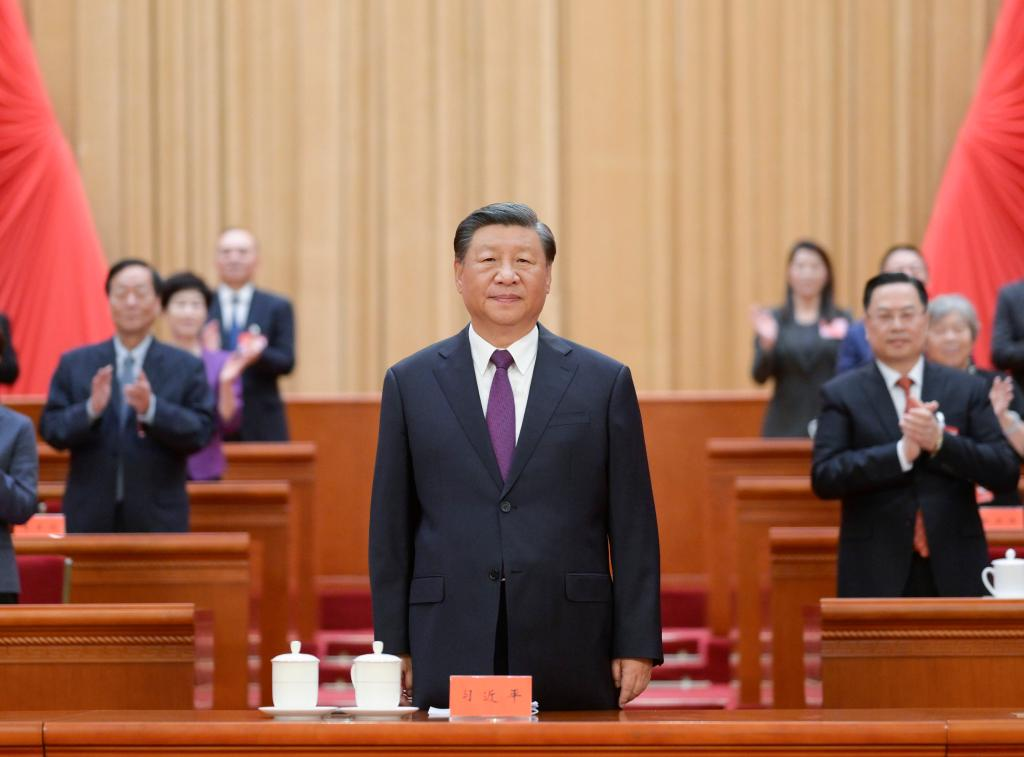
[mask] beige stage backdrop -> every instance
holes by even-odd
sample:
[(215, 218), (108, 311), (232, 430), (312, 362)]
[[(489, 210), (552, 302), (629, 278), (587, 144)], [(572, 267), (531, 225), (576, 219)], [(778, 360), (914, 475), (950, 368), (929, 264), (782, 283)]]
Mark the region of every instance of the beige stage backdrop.
[(786, 246), (799, 235), (818, 237), (834, 253), (841, 304), (851, 304), (889, 242), (920, 239), (948, 152), (971, 95), (999, 4), (992, 0), (22, 0), (56, 111), (74, 148), (108, 258), (142, 255), (168, 273), (187, 266), (210, 275), (215, 232), (225, 224), (251, 225), (263, 243), (262, 284), (290, 295), (297, 305), (300, 364), (288, 388), (305, 393), (379, 389), (384, 366), (463, 325), (464, 315), (451, 283), (450, 242), (455, 225), (470, 209), (494, 200), (515, 199), (534, 205), (555, 230), (560, 250), (545, 320), (550, 327), (630, 363), (641, 389), (727, 388), (749, 386), (749, 303), (780, 300)]

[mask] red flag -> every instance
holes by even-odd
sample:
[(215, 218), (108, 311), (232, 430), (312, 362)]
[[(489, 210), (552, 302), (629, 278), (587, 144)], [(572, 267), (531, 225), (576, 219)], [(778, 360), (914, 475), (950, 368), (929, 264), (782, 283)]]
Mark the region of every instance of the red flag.
[(92, 220), (75, 161), (50, 105), (17, 0), (0, 0), (0, 211), (0, 309), (9, 315), (21, 373), (12, 390), (19, 393), (45, 393), (61, 352), (112, 335), (113, 328), (103, 288), (107, 266)]
[(923, 242), (923, 251), (930, 267), (930, 290), (933, 295), (957, 292), (969, 298), (977, 307), (981, 328), (974, 355), (977, 364), (990, 367), (991, 324), (1000, 285), (1024, 277), (1024, 0), (1007, 0), (1002, 6), (982, 69), (976, 93), (962, 125), (945, 170)]

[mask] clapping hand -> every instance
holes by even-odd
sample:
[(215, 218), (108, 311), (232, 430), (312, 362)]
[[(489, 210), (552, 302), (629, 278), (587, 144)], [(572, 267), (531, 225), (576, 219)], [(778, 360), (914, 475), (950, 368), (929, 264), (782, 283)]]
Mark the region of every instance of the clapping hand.
[(140, 370), (138, 376), (133, 384), (127, 385), (124, 389), (125, 399), (128, 405), (134, 409), (138, 417), (144, 416), (149, 409), (152, 394), (152, 390), (144, 371)]
[(109, 402), (112, 390), (113, 366), (108, 364), (97, 370), (91, 381), (91, 392), (89, 400), (89, 405), (91, 416), (96, 417), (102, 414)]
[(750, 311), (750, 320), (761, 346), (765, 350), (771, 350), (774, 346), (778, 338), (779, 327), (778, 322), (770, 310), (764, 308), (756, 305), (752, 305)]
[(1013, 398), (1014, 391), (1012, 378), (1005, 376), (999, 376), (994, 379), (989, 395), (989, 398), (997, 418), (1001, 418), (1008, 409)]
[(937, 401), (922, 402), (913, 396), (908, 396), (907, 407), (899, 423), (905, 441), (904, 452), (910, 461), (915, 460), (921, 450), (931, 452), (935, 450), (938, 445), (942, 430), (938, 427), (935, 414), (938, 410), (939, 405)]

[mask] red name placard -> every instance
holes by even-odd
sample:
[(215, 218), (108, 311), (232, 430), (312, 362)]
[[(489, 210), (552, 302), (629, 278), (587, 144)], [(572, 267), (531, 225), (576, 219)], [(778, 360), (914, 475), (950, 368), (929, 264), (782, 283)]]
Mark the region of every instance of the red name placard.
[(452, 675), (450, 679), (450, 717), (514, 717), (529, 718), (531, 714), (532, 692), (532, 676), (486, 676)]

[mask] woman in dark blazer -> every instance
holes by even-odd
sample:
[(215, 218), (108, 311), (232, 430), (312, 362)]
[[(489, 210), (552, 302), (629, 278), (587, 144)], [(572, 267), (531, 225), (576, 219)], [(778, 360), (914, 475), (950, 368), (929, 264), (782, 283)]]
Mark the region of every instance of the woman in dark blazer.
[[(966, 371), (984, 380), (996, 415), (1005, 436), (1019, 457), (1024, 450), (1024, 429), (1021, 425), (1021, 417), (1024, 413), (1024, 400), (1012, 377), (998, 372), (979, 368), (973, 362), (972, 355), (979, 330), (979, 321), (973, 304), (964, 296), (957, 294), (946, 294), (931, 300), (928, 307), (929, 329), (926, 344), (926, 356), (928, 360)], [(1018, 490), (1015, 485), (1010, 491), (992, 492), (978, 488), (978, 504), (1017, 506), (1021, 504)]]
[(850, 314), (834, 305), (832, 267), (827, 254), (818, 243), (801, 239), (792, 246), (787, 263), (787, 287), (785, 305), (770, 310), (756, 306), (751, 310), (751, 320), (755, 333), (752, 377), (761, 385), (770, 379), (775, 379), (774, 391), (764, 418), (762, 435), (766, 437), (809, 437), (809, 425), (817, 416), (820, 409), (820, 387), (833, 376), (839, 346), (849, 326)]

